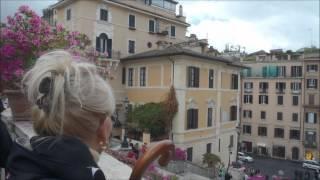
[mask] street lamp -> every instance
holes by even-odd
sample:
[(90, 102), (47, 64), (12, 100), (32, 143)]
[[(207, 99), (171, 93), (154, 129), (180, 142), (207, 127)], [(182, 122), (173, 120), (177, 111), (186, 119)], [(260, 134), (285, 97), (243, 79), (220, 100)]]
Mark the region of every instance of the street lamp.
[(229, 154), (229, 158), (228, 163), (227, 170), (226, 174), (228, 174), (228, 172), (230, 164), (230, 157), (232, 153), (232, 146), (230, 145), (228, 146)]
[(127, 125), (128, 111), (129, 101), (128, 97), (124, 97), (126, 98), (123, 101), (123, 102), (125, 109), (125, 120), (123, 124), (125, 132), (124, 133), (124, 137), (122, 142), (121, 145), (122, 148), (128, 148), (129, 146), (127, 139)]

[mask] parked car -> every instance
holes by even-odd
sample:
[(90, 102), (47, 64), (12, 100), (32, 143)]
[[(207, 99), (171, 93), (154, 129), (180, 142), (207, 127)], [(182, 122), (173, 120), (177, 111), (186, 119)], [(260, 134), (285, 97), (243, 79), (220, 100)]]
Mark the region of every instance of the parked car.
[(304, 168), (313, 169), (317, 171), (319, 171), (320, 169), (320, 163), (316, 161), (312, 160), (306, 160), (304, 161), (303, 162), (302, 167)]
[(242, 152), (238, 152), (238, 157), (241, 161), (246, 162), (253, 162), (254, 160), (252, 157)]

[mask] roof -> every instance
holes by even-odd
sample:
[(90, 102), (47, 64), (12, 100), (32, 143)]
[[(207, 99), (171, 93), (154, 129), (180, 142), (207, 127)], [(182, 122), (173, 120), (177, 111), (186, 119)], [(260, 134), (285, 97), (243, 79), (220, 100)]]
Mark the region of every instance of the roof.
[[(190, 25), (190, 24), (180, 19), (176, 18), (167, 17), (158, 13), (156, 13), (153, 11), (148, 10), (139, 8), (122, 2), (121, 1), (111, 0), (103, 0), (103, 2), (106, 2), (116, 4), (120, 6), (124, 6), (128, 8), (134, 9), (136, 11), (140, 11), (146, 13), (150, 14), (149, 15), (164, 19), (173, 22), (171, 21), (178, 23), (187, 27), (191, 26)], [(72, 0), (59, 0), (58, 2), (48, 7), (51, 8), (57, 8), (69, 4), (67, 3), (71, 3)], [(175, 2), (177, 2), (173, 0), (169, 0), (174, 3)]]
[(183, 55), (195, 57), (213, 61), (225, 63), (229, 65), (234, 66), (245, 68), (247, 68), (247, 66), (245, 66), (242, 64), (238, 62), (234, 62), (227, 59), (221, 57), (213, 56), (208, 55), (193, 51), (193, 50), (183, 48), (174, 46), (171, 46), (164, 49), (158, 50), (153, 50), (140, 53), (125, 57), (120, 59), (122, 61), (126, 61), (142, 59), (159, 57), (168, 56)]
[(266, 51), (262, 50), (259, 51), (255, 52), (254, 52), (248, 55), (248, 56), (257, 55), (261, 55), (268, 54)]

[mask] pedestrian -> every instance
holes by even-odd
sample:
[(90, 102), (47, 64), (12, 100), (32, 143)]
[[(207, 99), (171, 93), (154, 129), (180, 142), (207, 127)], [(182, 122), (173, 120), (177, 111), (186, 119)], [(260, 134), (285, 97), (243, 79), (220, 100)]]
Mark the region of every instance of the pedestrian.
[(6, 168), (7, 162), (8, 157), (11, 149), (12, 144), (12, 140), (9, 133), (7, 128), (5, 124), (2, 121), (1, 116), (2, 118), (1, 114), (5, 109), (2, 100), (2, 96), (0, 92), (0, 168)]
[(144, 154), (147, 150), (147, 143), (144, 143), (141, 148), (141, 153)]
[(91, 180), (106, 180), (105, 176), (103, 172), (99, 167), (97, 163), (102, 152), (106, 150), (109, 138), (112, 131), (112, 123), (110, 117), (113, 113), (115, 108), (115, 99), (110, 85), (100, 75), (95, 65), (85, 62), (73, 57), (70, 53), (62, 50), (56, 50), (43, 55), (39, 58), (33, 67), (24, 76), (22, 83), (27, 96), (32, 108), (32, 116), (33, 128), (37, 136), (30, 139), (19, 138), (13, 143), (8, 160), (7, 167), (9, 176), (7, 180), (27, 180), (35, 179), (40, 180), (59, 179), (78, 180), (82, 179)]

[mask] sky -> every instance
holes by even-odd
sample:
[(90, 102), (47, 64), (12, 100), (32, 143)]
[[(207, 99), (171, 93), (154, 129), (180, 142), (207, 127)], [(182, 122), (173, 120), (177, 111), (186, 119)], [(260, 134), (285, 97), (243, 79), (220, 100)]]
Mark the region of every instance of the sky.
[[(244, 47), (247, 52), (251, 53), (262, 49), (267, 51), (273, 49), (296, 50), (303, 47), (309, 47), (312, 45), (319, 47), (320, 31), (320, 12), (319, 8), (320, 4), (320, 0), (226, 0), (209, 0), (205, 1), (199, 0), (178, 0), (179, 4), (182, 4), (184, 13), (187, 18), (187, 22), (191, 24), (187, 31), (187, 35), (191, 34), (195, 34), (200, 38), (208, 38), (209, 44), (221, 51), (225, 48), (226, 44)], [(20, 5), (27, 4), (40, 14), (42, 9), (56, 2), (56, 0), (1, 0), (1, 21), (3, 22), (8, 15), (12, 15)]]

